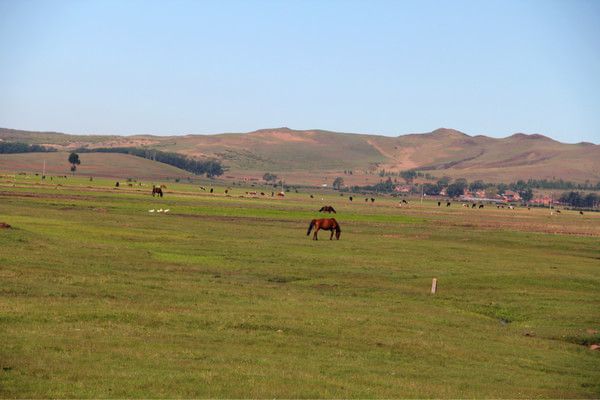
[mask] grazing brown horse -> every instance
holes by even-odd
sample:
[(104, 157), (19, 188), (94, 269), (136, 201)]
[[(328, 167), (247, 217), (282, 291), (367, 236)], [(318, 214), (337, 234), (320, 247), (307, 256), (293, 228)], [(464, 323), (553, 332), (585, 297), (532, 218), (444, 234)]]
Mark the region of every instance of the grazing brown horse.
[(336, 239), (339, 240), (341, 232), (340, 224), (333, 218), (327, 218), (325, 219), (313, 219), (310, 223), (307, 233), (307, 236), (310, 235), (311, 229), (315, 228), (313, 236), (313, 240), (318, 240), (317, 233), (320, 229), (332, 231), (331, 232), (330, 240), (332, 240), (335, 232)]
[(331, 206), (324, 206), (318, 211), (321, 212), (325, 212), (332, 213), (330, 212), (336, 213), (335, 209)]
[(163, 193), (162, 188), (154, 186), (153, 185), (152, 192), (152, 196), (159, 195), (161, 197), (163, 197)]

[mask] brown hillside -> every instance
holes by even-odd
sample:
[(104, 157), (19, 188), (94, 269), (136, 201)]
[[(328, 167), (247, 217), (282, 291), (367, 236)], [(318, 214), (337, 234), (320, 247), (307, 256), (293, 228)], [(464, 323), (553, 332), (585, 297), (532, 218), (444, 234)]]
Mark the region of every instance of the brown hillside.
[(439, 177), (446, 175), (491, 181), (508, 181), (531, 178), (560, 178), (579, 182), (600, 180), (600, 146), (588, 143), (564, 144), (544, 136), (518, 133), (500, 140), (481, 135), (471, 136), (456, 130), (441, 128), (429, 133), (403, 135), (396, 137), (341, 133), (318, 130), (293, 130), (285, 127), (244, 133), (158, 137), (146, 135), (130, 136), (88, 136), (0, 129), (0, 140), (16, 141), (50, 145), (65, 150), (80, 147), (104, 147), (141, 146), (182, 153), (192, 157), (211, 157), (219, 159), (230, 169), (227, 175), (237, 177), (260, 177), (266, 170), (294, 180), (298, 183), (324, 183), (350, 169), (354, 175), (345, 176), (347, 183), (361, 184), (377, 182), (379, 177), (372, 174), (378, 170), (399, 171), (409, 169), (418, 169)]

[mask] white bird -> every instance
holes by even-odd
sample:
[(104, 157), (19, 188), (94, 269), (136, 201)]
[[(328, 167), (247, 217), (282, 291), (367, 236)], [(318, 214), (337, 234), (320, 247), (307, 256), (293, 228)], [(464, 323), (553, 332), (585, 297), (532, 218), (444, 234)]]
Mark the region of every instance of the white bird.
[(168, 213), (170, 210), (171, 209), (166, 209), (165, 208), (164, 213)]
[(163, 209), (159, 209), (159, 210), (156, 211), (160, 213), (163, 212)]
[(151, 213), (155, 212), (155, 210), (153, 209), (150, 210), (147, 211)]

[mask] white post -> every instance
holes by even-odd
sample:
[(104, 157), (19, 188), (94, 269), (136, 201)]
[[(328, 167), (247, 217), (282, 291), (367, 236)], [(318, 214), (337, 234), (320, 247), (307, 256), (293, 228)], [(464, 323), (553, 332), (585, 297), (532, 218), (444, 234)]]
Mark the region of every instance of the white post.
[(432, 283), (431, 290), (431, 294), (435, 294), (437, 290), (437, 278), (433, 278)]

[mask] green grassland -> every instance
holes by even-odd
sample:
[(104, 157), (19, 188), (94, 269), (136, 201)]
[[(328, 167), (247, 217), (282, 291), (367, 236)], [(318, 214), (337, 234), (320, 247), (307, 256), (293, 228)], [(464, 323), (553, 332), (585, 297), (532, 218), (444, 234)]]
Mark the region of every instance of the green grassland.
[[(445, 209), (432, 202), (399, 207), (396, 199), (377, 198), (374, 204), (325, 192), (288, 193), (285, 198), (248, 198), (244, 189), (233, 187), (228, 198), (217, 185), (212, 195), (193, 186), (168, 182), (164, 199), (151, 197), (147, 186), (113, 188), (114, 180), (69, 178), (57, 186), (32, 176), (3, 175), (0, 181), (0, 220), (13, 226), (0, 232), (0, 397), (41, 398), (171, 397), (352, 398), (394, 397), (595, 398), (600, 396), (600, 352), (588, 348), (600, 340), (600, 214), (567, 212), (551, 216), (547, 210), (466, 209), (457, 204)], [(329, 232), (321, 232), (319, 242), (306, 237), (308, 223), (324, 203), (334, 205), (342, 230), (341, 241), (328, 241)], [(432, 277), (439, 278), (439, 293), (429, 294)], [(170, 214), (148, 213), (148, 209), (170, 209)]]

